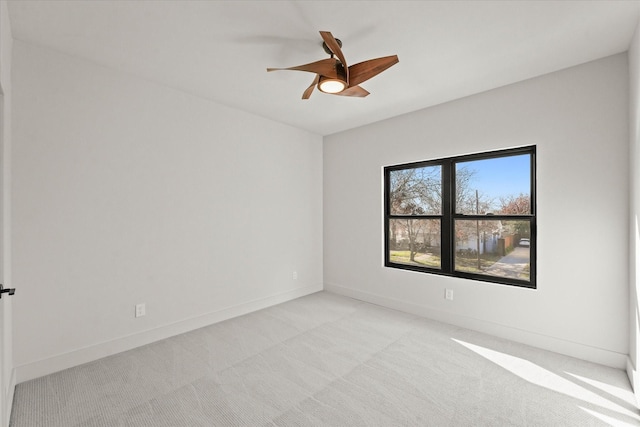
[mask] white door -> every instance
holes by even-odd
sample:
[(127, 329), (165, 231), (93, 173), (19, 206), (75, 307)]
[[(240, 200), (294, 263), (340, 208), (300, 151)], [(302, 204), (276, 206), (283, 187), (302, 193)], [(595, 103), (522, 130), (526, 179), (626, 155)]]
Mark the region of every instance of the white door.
[[(12, 370), (11, 307), (11, 297), (6, 293), (0, 293), (0, 426), (7, 427), (9, 422), (9, 401), (13, 395), (11, 374)], [(0, 92), (0, 284), (4, 284), (6, 289), (10, 285), (5, 283), (6, 273), (7, 257), (9, 252), (7, 249), (7, 228), (6, 215), (7, 201), (5, 200), (6, 174), (7, 161), (6, 156), (4, 133), (5, 118), (4, 97)]]
[[(5, 304), (9, 298), (3, 296), (6, 294), (0, 294), (2, 297), (0, 300), (0, 426), (8, 426), (8, 395), (9, 381), (7, 373), (9, 369), (7, 365), (9, 363), (7, 355), (10, 344), (5, 341), (9, 336), (7, 322), (5, 318), (5, 312), (10, 311), (5, 308)], [(4, 226), (4, 169), (5, 165), (4, 152), (4, 140), (3, 136), (4, 130), (4, 107), (4, 97), (2, 97), (0, 103), (0, 197), (0, 284), (4, 284), (4, 261), (5, 257), (4, 240), (5, 231)]]

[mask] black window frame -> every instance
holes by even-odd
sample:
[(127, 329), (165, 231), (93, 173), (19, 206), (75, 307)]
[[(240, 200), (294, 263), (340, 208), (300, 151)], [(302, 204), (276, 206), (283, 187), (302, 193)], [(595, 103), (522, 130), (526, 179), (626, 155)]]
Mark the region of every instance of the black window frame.
[[(536, 274), (537, 268), (537, 261), (536, 250), (537, 245), (536, 204), (536, 145), (520, 147), (423, 161), (387, 166), (383, 168), (384, 180), (384, 263), (385, 267), (461, 278), (533, 289), (537, 288)], [(455, 200), (456, 164), (464, 162), (514, 156), (525, 154), (530, 155), (530, 194), (531, 210), (530, 214), (508, 215), (495, 213), (475, 215), (456, 213)], [(529, 281), (514, 278), (486, 275), (455, 270), (455, 220), (509, 220), (530, 221), (530, 262)], [(392, 214), (390, 203), (390, 175), (392, 171), (420, 168), (429, 166), (440, 166), (442, 175), (442, 209), (440, 215)], [(441, 265), (440, 269), (430, 267), (391, 262), (389, 246), (390, 219), (441, 219)]]

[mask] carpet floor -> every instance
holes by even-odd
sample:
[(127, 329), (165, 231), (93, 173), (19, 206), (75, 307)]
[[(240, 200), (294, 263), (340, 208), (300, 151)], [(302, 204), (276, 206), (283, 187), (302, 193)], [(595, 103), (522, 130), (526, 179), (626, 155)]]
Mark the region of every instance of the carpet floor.
[(10, 427), (128, 426), (545, 426), (575, 426), (640, 425), (640, 416), (625, 372), (618, 370), (325, 292), (304, 297), (60, 372), (19, 384), (16, 388)]

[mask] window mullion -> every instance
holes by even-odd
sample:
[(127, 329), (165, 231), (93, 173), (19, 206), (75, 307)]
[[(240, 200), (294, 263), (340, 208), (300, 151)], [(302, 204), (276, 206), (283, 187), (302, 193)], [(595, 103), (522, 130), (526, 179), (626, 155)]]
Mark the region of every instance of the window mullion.
[(454, 208), (452, 199), (455, 189), (452, 183), (455, 182), (455, 172), (450, 161), (445, 161), (442, 165), (442, 204), (441, 245), (441, 267), (443, 272), (453, 273), (453, 238), (454, 234), (453, 229), (452, 213)]

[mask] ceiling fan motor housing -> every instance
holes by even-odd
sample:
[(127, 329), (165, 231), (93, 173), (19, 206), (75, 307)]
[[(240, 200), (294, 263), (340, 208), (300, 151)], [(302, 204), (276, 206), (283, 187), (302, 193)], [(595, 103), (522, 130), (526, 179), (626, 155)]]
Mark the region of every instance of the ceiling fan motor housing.
[[(322, 46), (325, 52), (333, 57), (333, 53), (326, 43), (326, 42), (323, 41)], [(342, 43), (341, 40), (336, 38), (335, 40), (340, 47), (342, 47)]]

